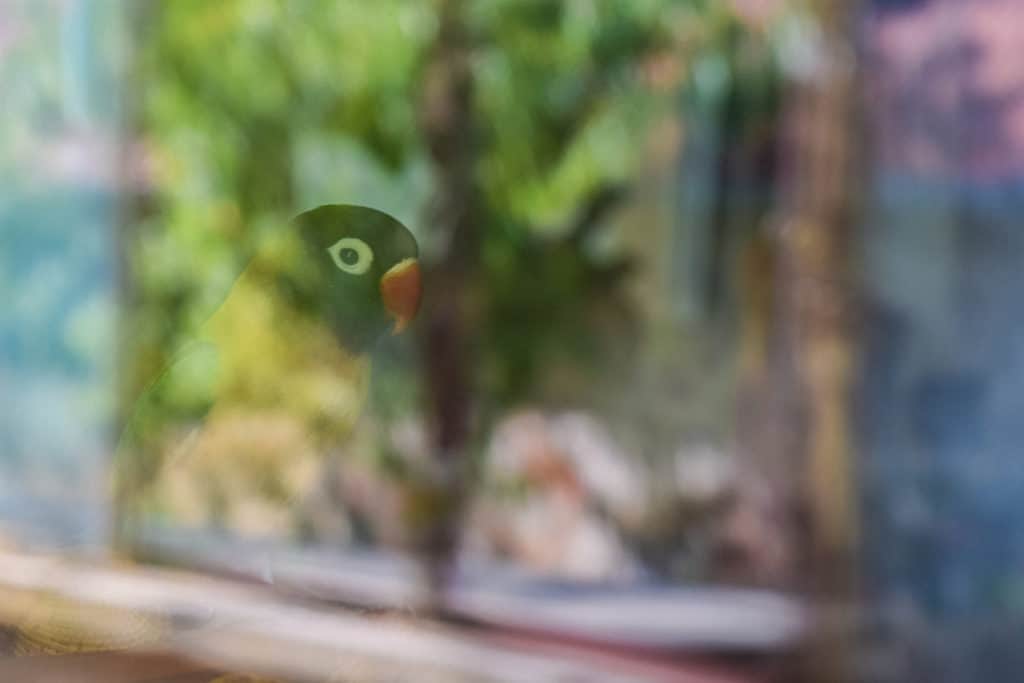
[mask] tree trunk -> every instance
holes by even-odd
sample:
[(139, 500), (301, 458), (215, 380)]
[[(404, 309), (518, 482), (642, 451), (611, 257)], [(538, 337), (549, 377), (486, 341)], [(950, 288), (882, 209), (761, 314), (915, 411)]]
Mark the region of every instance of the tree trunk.
[(859, 186), (857, 155), (863, 140), (858, 122), (854, 1), (831, 0), (814, 5), (821, 37), (814, 64), (791, 85), (782, 158), (784, 212), (775, 236), (771, 322), (763, 355), (764, 366), (748, 374), (740, 405), (740, 444), (759, 475), (755, 518), (769, 519), (767, 533), (781, 542), (771, 583), (803, 592), (813, 599), (820, 623), (812, 629), (807, 676), (814, 681), (846, 680), (850, 675), (847, 618), (856, 590), (857, 491), (852, 450), (851, 408), (856, 352), (853, 326), (855, 290), (851, 268)]
[(419, 123), (436, 169), (437, 184), (428, 219), (434, 243), (439, 247), (426, 265), (426, 290), (420, 339), (431, 428), (431, 446), (439, 477), (430, 496), (435, 502), (428, 506), (424, 545), (434, 608), (438, 607), (457, 542), (459, 514), (464, 498), (469, 443), (473, 361), (469, 336), (469, 297), (479, 249), (477, 189), (474, 176), (476, 156), (472, 102), (473, 85), (468, 42), (462, 19), (461, 0), (440, 1), (440, 29), (424, 74)]
[(854, 1), (831, 0), (817, 6), (821, 35), (820, 61), (811, 78), (798, 88), (792, 118), (791, 215), (781, 228), (782, 306), (780, 323), (792, 345), (794, 385), (804, 423), (796, 472), (802, 475), (794, 494), (795, 507), (806, 520), (797, 528), (804, 561), (799, 563), (807, 591), (814, 600), (821, 624), (809, 655), (810, 675), (816, 681), (848, 679), (852, 675), (847, 615), (855, 593), (856, 575), (857, 511), (851, 423), (855, 352), (852, 324), (855, 298), (851, 264), (859, 187), (856, 155), (863, 139), (857, 116), (855, 16)]

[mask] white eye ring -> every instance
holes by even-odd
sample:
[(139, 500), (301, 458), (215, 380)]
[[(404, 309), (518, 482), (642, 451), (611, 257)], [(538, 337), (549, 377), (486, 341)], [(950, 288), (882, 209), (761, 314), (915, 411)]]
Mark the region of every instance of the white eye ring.
[[(362, 240), (352, 237), (346, 237), (338, 241), (327, 250), (335, 264), (342, 271), (355, 275), (361, 275), (368, 271), (373, 261), (373, 253), (370, 247)], [(353, 261), (349, 258), (343, 259), (342, 252), (353, 251), (357, 258)]]

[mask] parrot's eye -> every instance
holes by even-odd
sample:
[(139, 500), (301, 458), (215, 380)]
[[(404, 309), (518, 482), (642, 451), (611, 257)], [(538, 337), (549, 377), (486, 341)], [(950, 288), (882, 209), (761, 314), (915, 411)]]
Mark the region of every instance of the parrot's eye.
[(334, 244), (328, 250), (336, 266), (344, 272), (356, 275), (362, 274), (368, 271), (373, 261), (373, 252), (365, 242), (357, 238), (349, 237), (340, 240)]

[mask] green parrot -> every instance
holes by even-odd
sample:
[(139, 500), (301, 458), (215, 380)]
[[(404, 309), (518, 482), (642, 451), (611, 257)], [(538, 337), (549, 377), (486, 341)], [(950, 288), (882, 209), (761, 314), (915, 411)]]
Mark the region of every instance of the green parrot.
[[(365, 400), (372, 349), (384, 336), (405, 330), (418, 310), (422, 290), (416, 238), (397, 220), (379, 210), (353, 205), (325, 205), (300, 214), (265, 244), (235, 282), (223, 303), (140, 397), (129, 414), (115, 455), (114, 486), (118, 516), (115, 540), (122, 548), (131, 546), (146, 523), (164, 520), (205, 525), (228, 518), (243, 527), (254, 518), (256, 526), (274, 526), (308, 482), (320, 454), (347, 436)], [(19, 629), (18, 651), (62, 653), (116, 649), (132, 644), (91, 637), (72, 628), (53, 609), (30, 613)], [(138, 642), (155, 642), (162, 627), (151, 620), (139, 619)]]
[[(365, 401), (371, 349), (385, 333), (403, 331), (417, 311), (422, 288), (416, 240), (399, 221), (375, 209), (348, 205), (327, 205), (302, 213), (265, 245), (233, 285), (225, 301), (136, 404), (118, 448), (115, 485), (119, 508), (119, 542), (129, 542), (135, 525), (144, 519), (166, 517), (198, 525), (235, 521), (235, 526), (287, 524), (273, 518), (288, 514), (287, 505), (308, 478), (314, 459), (300, 456), (318, 452), (345, 439)], [(170, 407), (190, 413), (174, 430), (168, 430)]]

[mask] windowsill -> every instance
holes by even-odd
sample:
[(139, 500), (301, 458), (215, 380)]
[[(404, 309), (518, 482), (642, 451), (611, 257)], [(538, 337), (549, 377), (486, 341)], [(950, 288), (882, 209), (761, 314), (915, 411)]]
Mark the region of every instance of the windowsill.
[[(622, 592), (621, 586), (563, 591), (514, 573), (472, 572), (450, 593), (450, 605), (464, 625), (427, 620), (415, 614), (415, 567), (387, 555), (291, 554), (288, 562), (274, 562), (274, 586), (258, 583), (258, 576), (246, 576), (243, 549), (222, 547), (221, 556), (207, 551), (198, 565), (215, 572), (253, 580), (243, 582), (166, 568), (119, 567), (41, 556), (0, 553), (0, 619), (11, 621), (39, 595), (67, 602), (85, 629), (128, 638), (139, 614), (154, 620), (166, 636), (148, 647), (152, 652), (184, 658), (205, 666), (305, 679), (322, 679), (344, 671), (358, 680), (406, 679), (414, 671), (418, 680), (621, 680), (625, 676), (686, 671), (686, 656), (733, 652), (771, 657), (788, 651), (798, 634), (798, 609), (777, 596), (732, 590), (667, 588)], [(695, 680), (736, 681), (757, 679), (724, 677), (707, 671)], [(9, 680), (2, 667), (27, 665), (21, 660), (0, 660), (0, 679)], [(83, 663), (102, 661), (97, 655), (70, 655)], [(766, 629), (775, 640), (764, 639)]]

